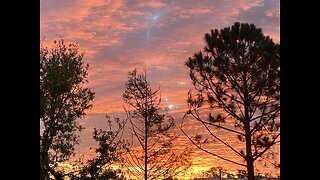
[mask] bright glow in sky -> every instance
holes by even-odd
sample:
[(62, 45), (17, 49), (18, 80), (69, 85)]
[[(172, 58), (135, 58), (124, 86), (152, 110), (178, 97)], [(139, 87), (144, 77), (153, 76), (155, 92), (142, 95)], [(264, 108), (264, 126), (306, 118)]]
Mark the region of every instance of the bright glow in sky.
[[(169, 112), (179, 121), (185, 113), (187, 93), (192, 87), (184, 62), (194, 53), (203, 49), (205, 44), (203, 38), (204, 34), (208, 32), (213, 28), (220, 28), (231, 26), (235, 21), (253, 23), (258, 27), (262, 28), (264, 34), (271, 36), (275, 42), (280, 42), (280, 28), (279, 24), (280, 12), (280, 0), (239, 0), (235, 1), (229, 0), (186, 0), (180, 1), (176, 0), (168, 1), (152, 0), (146, 1), (128, 0), (40, 0), (40, 6), (41, 19), (40, 24), (40, 38), (44, 45), (50, 47), (53, 41), (62, 38), (67, 42), (76, 42), (85, 53), (84, 60), (90, 65), (89, 72), (89, 82), (88, 86), (93, 88), (96, 93), (93, 109), (89, 111), (87, 116), (79, 121), (87, 128), (81, 134), (81, 145), (76, 148), (76, 153), (83, 153), (91, 157), (87, 148), (94, 145), (92, 138), (93, 127), (105, 128), (105, 113), (116, 113), (121, 115), (123, 108), (122, 94), (124, 90), (124, 84), (127, 79), (127, 73), (136, 67), (141, 73), (143, 68), (147, 69), (147, 79), (155, 89), (161, 86), (162, 105), (169, 108)], [(196, 152), (194, 156), (195, 166), (215, 166), (217, 161), (212, 157), (205, 155), (201, 152)], [(201, 131), (198, 124), (191, 124), (190, 131)], [(219, 161), (220, 165), (236, 169), (233, 165)], [(214, 147), (220, 152), (225, 153), (223, 147)], [(188, 140), (182, 137), (181, 142), (186, 144)], [(271, 170), (261, 166), (262, 171)], [(232, 144), (232, 137), (225, 137), (230, 139)]]

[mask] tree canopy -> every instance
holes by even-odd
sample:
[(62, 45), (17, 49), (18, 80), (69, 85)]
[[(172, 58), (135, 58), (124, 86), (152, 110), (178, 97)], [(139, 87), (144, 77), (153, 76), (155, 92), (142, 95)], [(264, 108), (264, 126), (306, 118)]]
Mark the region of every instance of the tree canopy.
[[(254, 180), (254, 161), (264, 158), (273, 157), (274, 153), (270, 150), (275, 144), (280, 142), (280, 118), (279, 120), (280, 108), (280, 45), (274, 43), (270, 37), (263, 35), (262, 30), (253, 24), (241, 23), (236, 22), (230, 27), (219, 29), (213, 29), (210, 33), (206, 33), (204, 37), (206, 44), (204, 50), (196, 53), (186, 61), (185, 65), (188, 67), (190, 78), (193, 82), (194, 90), (188, 92), (188, 110), (184, 118), (194, 119), (201, 123), (206, 130), (208, 135), (217, 143), (221, 143), (235, 154), (243, 159), (246, 163), (239, 162), (225, 157), (201, 146), (200, 135), (195, 138), (192, 137), (182, 130), (195, 146), (209, 154), (224, 160), (247, 168), (249, 180)], [(215, 133), (215, 129), (228, 132), (236, 138), (242, 145), (242, 149), (236, 149)]]
[(91, 102), (94, 97), (94, 92), (89, 88), (84, 88), (83, 84), (87, 82), (88, 70), (89, 65), (83, 62), (83, 58), (84, 54), (79, 52), (78, 46), (73, 43), (66, 45), (62, 39), (58, 41), (54, 41), (54, 45), (51, 49), (45, 48), (41, 46), (40, 51), (40, 121), (43, 128), (40, 137), (40, 161), (41, 171), (45, 178), (49, 180), (49, 176), (60, 177), (61, 173), (55, 171), (54, 167), (59, 163), (68, 160), (74, 153), (74, 145), (80, 142), (76, 133), (84, 128), (75, 120), (85, 116), (85, 110), (90, 109), (92, 106)]

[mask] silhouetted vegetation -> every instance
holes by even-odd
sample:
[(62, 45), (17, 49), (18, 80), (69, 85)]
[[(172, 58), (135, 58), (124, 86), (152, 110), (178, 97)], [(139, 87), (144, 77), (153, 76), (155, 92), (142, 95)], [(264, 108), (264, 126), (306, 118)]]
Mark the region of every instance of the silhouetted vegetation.
[[(200, 173), (201, 174), (197, 175), (197, 178), (234, 178), (234, 179), (239, 178), (245, 178), (249, 175), (248, 174), (246, 170), (241, 170), (239, 169), (235, 172), (228, 171), (228, 170), (220, 166), (216, 167), (212, 167), (209, 169)], [(259, 173), (254, 177), (257, 179), (269, 178), (268, 179), (280, 178), (278, 175), (276, 178), (276, 176), (266, 173), (263, 174)]]
[(119, 118), (114, 118), (114, 122), (118, 125), (115, 131), (113, 128), (111, 118), (107, 115), (109, 130), (94, 129), (93, 135), (93, 139), (99, 143), (99, 144), (95, 151), (99, 155), (95, 158), (88, 160), (86, 163), (82, 162), (77, 166), (80, 166), (79, 170), (75, 170), (69, 174), (72, 179), (87, 180), (101, 180), (116, 179), (118, 180), (125, 179), (123, 172), (120, 168), (113, 167), (112, 165), (116, 165), (121, 166), (123, 162), (123, 155), (128, 149), (128, 143), (121, 138), (124, 132), (124, 128), (126, 121)]
[(220, 166), (216, 167), (212, 167), (206, 171), (203, 172), (201, 177), (206, 178), (235, 178), (236, 176)]
[(188, 159), (188, 149), (179, 154), (173, 149), (173, 141), (178, 137), (168, 131), (174, 127), (174, 119), (168, 114), (166, 110), (161, 110), (160, 105), (161, 99), (158, 95), (159, 89), (155, 91), (152, 90), (150, 84), (147, 82), (146, 73), (138, 75), (136, 70), (129, 72), (128, 79), (125, 85), (126, 88), (123, 96), (125, 103), (129, 105), (129, 109), (127, 109), (128, 118), (131, 128), (133, 136), (138, 143), (139, 149), (135, 149), (131, 148), (129, 152), (129, 157), (127, 161), (131, 169), (129, 169), (130, 175), (138, 179), (165, 179), (176, 175), (190, 166)]
[(74, 154), (74, 145), (79, 143), (78, 137), (75, 133), (82, 130), (84, 128), (75, 120), (85, 116), (85, 110), (92, 107), (91, 101), (94, 99), (94, 93), (91, 89), (81, 87), (86, 81), (87, 76), (88, 64), (84, 64), (83, 59), (84, 54), (78, 52), (78, 48), (76, 44), (65, 45), (63, 40), (53, 42), (54, 46), (50, 49), (41, 47), (40, 50), (40, 121), (44, 129), (40, 136), (40, 171), (43, 178), (50, 179), (50, 175), (55, 177), (57, 179), (61, 179), (63, 175), (62, 172), (56, 171), (55, 168), (58, 164), (67, 160)]
[[(270, 151), (271, 147), (280, 141), (280, 123), (279, 119), (280, 107), (280, 45), (274, 43), (268, 36), (264, 36), (261, 29), (252, 24), (240, 23), (235, 23), (233, 26), (224, 28), (220, 30), (216, 29), (212, 30), (204, 36), (206, 44), (204, 51), (196, 53), (186, 61), (185, 65), (190, 69), (189, 74), (195, 88), (195, 92), (189, 91), (188, 96), (188, 110), (184, 118), (189, 118), (194, 119), (201, 123), (214, 142), (223, 144), (246, 162), (244, 163), (229, 159), (213, 152), (201, 145), (208, 139), (201, 139), (203, 135), (199, 134), (192, 137), (182, 129), (183, 132), (195, 146), (205, 152), (221, 159), (247, 168), (248, 176), (248, 180), (254, 180), (254, 161), (261, 159), (272, 159), (275, 154)], [(234, 135), (238, 142), (243, 144), (244, 149), (236, 149), (215, 134), (214, 129), (219, 129)], [(230, 121), (232, 121), (233, 127), (231, 125)]]

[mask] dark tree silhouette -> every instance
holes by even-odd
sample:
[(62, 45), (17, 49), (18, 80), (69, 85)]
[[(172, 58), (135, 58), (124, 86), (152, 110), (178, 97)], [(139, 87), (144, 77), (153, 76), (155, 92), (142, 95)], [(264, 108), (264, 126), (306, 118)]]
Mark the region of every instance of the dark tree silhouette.
[(174, 149), (173, 143), (178, 137), (174, 134), (168, 131), (174, 127), (174, 119), (168, 114), (166, 110), (161, 110), (160, 107), (161, 98), (157, 94), (160, 90), (153, 91), (149, 83), (147, 82), (146, 73), (142, 74), (137, 74), (137, 70), (129, 72), (128, 79), (125, 85), (126, 89), (123, 95), (124, 101), (128, 104), (130, 109), (127, 109), (128, 119), (130, 123), (133, 136), (138, 144), (139, 150), (131, 148), (128, 157), (127, 162), (131, 168), (130, 173), (133, 176), (139, 179), (163, 179), (175, 176), (182, 171), (187, 169), (190, 165), (190, 163), (187, 158), (189, 153), (188, 149), (178, 154)]
[(93, 135), (93, 139), (99, 143), (99, 144), (95, 151), (98, 153), (98, 156), (94, 158), (89, 160), (85, 163), (80, 160), (80, 169), (74, 171), (70, 174), (71, 179), (88, 180), (101, 180), (116, 179), (118, 180), (125, 179), (122, 170), (111, 165), (116, 165), (120, 166), (124, 162), (123, 155), (128, 149), (128, 143), (124, 140), (122, 138), (126, 121), (116, 117), (113, 122), (117, 124), (116, 129), (112, 124), (111, 118), (107, 115), (108, 129), (106, 130), (98, 129), (100, 130), (94, 129)]
[[(242, 23), (237, 22), (231, 27), (224, 28), (220, 30), (215, 29), (205, 35), (206, 46), (203, 52), (196, 53), (186, 61), (185, 65), (190, 69), (189, 74), (194, 86), (196, 94), (189, 91), (188, 104), (189, 109), (184, 117), (194, 119), (201, 123), (208, 133), (215, 141), (224, 145), (228, 148), (236, 155), (242, 158), (246, 163), (237, 162), (215, 153), (201, 146), (201, 141), (196, 141), (200, 136), (195, 139), (189, 135), (181, 128), (182, 131), (196, 147), (207, 153), (229, 162), (246, 167), (248, 174), (248, 180), (254, 180), (254, 162), (259, 159), (271, 157), (275, 154), (270, 150), (275, 144), (280, 142), (280, 121), (279, 117), (280, 109), (280, 45), (273, 42), (268, 36), (264, 36), (261, 29), (252, 24)], [(213, 132), (214, 128), (234, 134), (239, 143), (243, 145), (244, 149), (237, 149), (228, 143)]]
[(235, 178), (235, 175), (229, 172), (225, 169), (220, 166), (216, 167), (212, 167), (209, 169), (203, 172), (201, 177), (206, 178)]
[(84, 54), (78, 52), (78, 48), (76, 44), (65, 45), (63, 40), (54, 41), (54, 46), (50, 50), (41, 46), (40, 51), (40, 122), (44, 129), (43, 130), (40, 136), (40, 167), (41, 173), (45, 179), (49, 179), (50, 174), (56, 178), (61, 178), (62, 174), (55, 170), (57, 163), (63, 162), (69, 159), (70, 156), (74, 154), (74, 145), (78, 143), (78, 136), (74, 133), (83, 129), (75, 119), (85, 116), (85, 110), (92, 107), (91, 101), (94, 99), (94, 93), (91, 89), (80, 86), (86, 82), (87, 74), (88, 64), (84, 64), (83, 59)]

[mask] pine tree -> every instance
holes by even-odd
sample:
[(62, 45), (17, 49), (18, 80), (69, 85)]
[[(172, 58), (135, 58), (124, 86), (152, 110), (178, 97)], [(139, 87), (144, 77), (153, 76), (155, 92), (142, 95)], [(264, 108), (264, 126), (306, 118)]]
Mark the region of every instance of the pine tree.
[[(195, 139), (182, 130), (196, 147), (212, 155), (221, 159), (247, 168), (248, 180), (254, 180), (254, 162), (258, 160), (274, 154), (270, 149), (276, 144), (280, 142), (280, 75), (280, 45), (273, 42), (268, 36), (264, 36), (261, 29), (252, 24), (242, 23), (236, 22), (233, 26), (224, 28), (219, 30), (215, 29), (209, 33), (205, 34), (204, 38), (206, 43), (204, 50), (196, 53), (186, 61), (185, 65), (189, 68), (189, 74), (195, 89), (195, 94), (189, 90), (188, 101), (188, 108), (185, 118), (191, 118), (196, 120), (202, 124), (209, 134), (216, 142), (224, 145), (236, 155), (243, 159), (245, 163), (234, 161), (201, 146), (200, 135)], [(237, 149), (229, 144), (223, 139), (213, 132), (215, 127), (232, 135), (243, 145), (243, 149)], [(230, 126), (230, 120), (234, 127)]]

